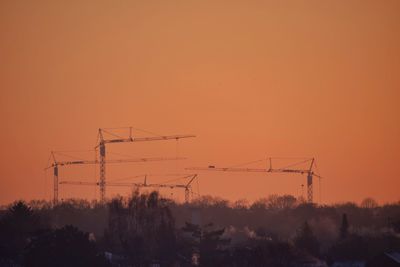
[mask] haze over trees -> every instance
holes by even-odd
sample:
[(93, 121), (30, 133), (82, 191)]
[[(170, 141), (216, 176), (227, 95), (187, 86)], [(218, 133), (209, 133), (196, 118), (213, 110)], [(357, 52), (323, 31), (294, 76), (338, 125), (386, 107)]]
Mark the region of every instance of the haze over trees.
[(319, 259), (328, 263), (338, 260), (357, 260), (366, 261), (383, 252), (400, 249), (400, 203), (396, 203), (379, 206), (369, 199), (362, 202), (360, 206), (354, 203), (345, 203), (333, 205), (319, 205), (309, 204), (292, 196), (270, 196), (251, 203), (242, 200), (231, 203), (223, 199), (209, 196), (200, 197), (189, 204), (177, 203), (163, 197), (156, 192), (142, 194), (135, 192), (128, 198), (118, 197), (111, 200), (104, 206), (82, 200), (67, 200), (54, 207), (45, 201), (17, 202), (9, 206), (0, 216), (0, 264), (19, 264), (27, 266), (107, 266), (111, 264), (119, 264), (123, 266), (147, 266), (152, 263), (162, 266), (291, 266), (295, 263), (306, 260), (310, 261)]

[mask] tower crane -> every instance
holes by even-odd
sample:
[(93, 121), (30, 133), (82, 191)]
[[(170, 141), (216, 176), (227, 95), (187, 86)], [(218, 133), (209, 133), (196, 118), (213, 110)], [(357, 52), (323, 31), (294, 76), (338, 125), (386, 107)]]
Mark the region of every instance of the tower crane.
[[(50, 168), (53, 168), (53, 204), (57, 206), (58, 200), (58, 188), (59, 182), (58, 184), (59, 176), (59, 167), (61, 166), (74, 165), (97, 164), (101, 163), (97, 160), (86, 160), (64, 161), (57, 161), (55, 156), (55, 152), (51, 152), (51, 156), (53, 160), (53, 163), (44, 170), (46, 170)], [(130, 159), (126, 159), (108, 160), (107, 163), (111, 163), (113, 164), (118, 163), (141, 162), (161, 161), (170, 160), (177, 160), (186, 159), (182, 157), (171, 158), (155, 157), (151, 158), (144, 158)]]
[[(143, 183), (123, 182), (106, 182), (105, 186), (113, 186), (130, 187), (135, 186), (141, 188), (141, 187), (158, 188), (171, 188), (169, 189), (181, 188), (185, 190), (185, 203), (189, 203), (190, 201), (190, 193), (192, 193), (191, 183), (192, 183), (197, 176), (197, 174), (193, 174), (195, 175), (189, 175), (182, 178), (189, 178), (189, 181), (185, 184), (149, 184), (148, 185), (147, 180), (145, 175), (145, 179)], [(62, 181), (58, 184), (77, 185), (99, 186), (100, 186), (100, 182), (93, 182), (71, 181)]]
[(185, 138), (191, 138), (196, 136), (194, 135), (173, 135), (165, 136), (143, 137), (132, 137), (132, 127), (127, 127), (129, 130), (129, 135), (127, 138), (123, 138), (115, 135), (116, 134), (110, 134), (119, 138), (111, 139), (105, 139), (104, 134), (107, 130), (103, 128), (99, 128), (98, 133), (98, 139), (99, 141), (95, 148), (99, 148), (100, 164), (100, 170), (99, 174), (100, 176), (99, 180), (100, 194), (100, 202), (103, 203), (105, 202), (106, 189), (105, 184), (106, 186), (106, 144), (114, 143), (133, 142), (153, 141), (166, 140), (177, 140)]
[(213, 165), (206, 167), (196, 167), (186, 168), (186, 170), (207, 171), (211, 171), (234, 172), (253, 172), (276, 173), (290, 173), (307, 174), (307, 200), (309, 203), (313, 203), (313, 176), (317, 177), (322, 178), (322, 177), (315, 173), (313, 169), (315, 164), (315, 159), (311, 158), (301, 162), (293, 165), (309, 163), (310, 164), (308, 168), (300, 168), (298, 169), (289, 167), (279, 168), (272, 168), (272, 158), (268, 158), (269, 162), (269, 167), (265, 168), (254, 168), (232, 167), (218, 168)]

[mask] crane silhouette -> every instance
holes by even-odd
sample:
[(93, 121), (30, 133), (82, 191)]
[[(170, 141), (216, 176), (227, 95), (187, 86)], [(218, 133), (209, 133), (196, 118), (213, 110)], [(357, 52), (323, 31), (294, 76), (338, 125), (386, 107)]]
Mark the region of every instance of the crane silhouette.
[[(124, 127), (119, 129), (129, 129), (129, 136), (125, 138), (121, 137), (109, 132), (107, 129), (101, 128), (98, 131), (98, 143), (95, 148), (99, 148), (99, 153), (100, 159), (99, 163), (100, 169), (99, 185), (100, 189), (100, 202), (104, 203), (105, 199), (106, 189), (105, 184), (106, 186), (106, 144), (114, 143), (137, 142), (155, 141), (172, 140), (177, 140), (185, 138), (191, 138), (196, 136), (194, 135), (164, 135), (149, 137), (134, 137), (132, 134), (132, 127)], [(109, 139), (104, 139), (104, 132), (117, 138)]]
[[(190, 203), (190, 195), (193, 194), (191, 183), (197, 178), (197, 174), (193, 174), (187, 175), (180, 179), (188, 179), (188, 182), (183, 184), (179, 184), (157, 183), (147, 183), (147, 175), (144, 176), (144, 183), (126, 182), (106, 182), (105, 186), (126, 187), (135, 187), (140, 188), (144, 187), (153, 188), (168, 188), (172, 189), (179, 188), (184, 189), (185, 195), (185, 203)], [(94, 182), (74, 181), (60, 181), (59, 184), (72, 185), (81, 185), (96, 186), (100, 186), (100, 182)]]
[[(194, 167), (186, 168), (186, 170), (207, 171), (235, 172), (252, 172), (275, 173), (288, 173), (307, 174), (307, 200), (309, 203), (313, 203), (313, 176), (323, 178), (317, 174), (313, 170), (315, 166), (315, 158), (309, 158), (305, 160), (298, 163), (293, 164), (287, 167), (281, 168), (272, 168), (272, 162), (273, 158), (268, 158), (269, 166), (268, 168), (255, 168), (233, 167), (216, 167), (213, 165), (206, 167)], [(308, 168), (293, 168), (294, 166), (304, 164), (308, 164)]]
[[(51, 168), (53, 169), (53, 205), (57, 205), (58, 201), (59, 167), (63, 166), (76, 165), (85, 165), (100, 164), (100, 161), (96, 160), (86, 160), (64, 161), (57, 161), (55, 155), (58, 152), (51, 152), (51, 156), (54, 162), (44, 170)], [(175, 160), (187, 159), (183, 157), (170, 158), (164, 157), (154, 157), (152, 158), (146, 158), (126, 159), (108, 160), (106, 163), (114, 164), (119, 163), (134, 163), (158, 161)], [(103, 202), (105, 201), (100, 201)]]

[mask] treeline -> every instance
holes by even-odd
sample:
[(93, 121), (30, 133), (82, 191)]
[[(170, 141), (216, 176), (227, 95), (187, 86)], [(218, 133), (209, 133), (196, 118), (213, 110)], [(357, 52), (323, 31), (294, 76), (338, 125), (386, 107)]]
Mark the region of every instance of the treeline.
[(380, 207), (373, 199), (367, 198), (359, 205), (348, 203), (332, 205), (319, 205), (309, 204), (290, 195), (280, 196), (273, 195), (250, 204), (243, 200), (232, 203), (225, 200), (208, 196), (199, 198), (188, 204), (181, 204), (162, 197), (156, 192), (141, 194), (134, 192), (130, 198), (117, 197), (108, 202), (106, 206), (83, 200), (68, 200), (54, 206), (45, 201), (17, 202), (7, 207), (0, 216), (0, 266), (14, 266), (18, 264), (22, 266), (147, 266), (152, 263), (167, 266), (295, 266), (295, 262), (310, 261), (318, 261), (330, 263), (340, 260), (359, 260), (367, 262), (376, 255), (387, 251), (400, 249), (400, 203), (387, 204)]

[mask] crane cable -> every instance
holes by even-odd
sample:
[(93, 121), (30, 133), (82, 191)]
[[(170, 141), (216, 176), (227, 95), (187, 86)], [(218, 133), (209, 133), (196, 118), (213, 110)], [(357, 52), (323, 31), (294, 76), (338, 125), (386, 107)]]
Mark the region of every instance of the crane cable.
[[(312, 160), (313, 159), (309, 159), (308, 157), (308, 159), (301, 161), (291, 164), (290, 164), (286, 166), (278, 168), (280, 169), (286, 169), (291, 167), (300, 165), (308, 162)], [(272, 157), (271, 159), (273, 159)]]
[(115, 137), (123, 139), (123, 137), (108, 131), (104, 129), (101, 129), (103, 132)]
[[(80, 157), (74, 156), (64, 153), (64, 151), (60, 152), (62, 151), (54, 151), (53, 153), (57, 155), (59, 155), (69, 158), (77, 160), (82, 160), (84, 161), (87, 160)], [(94, 150), (87, 150), (83, 151), (68, 151), (70, 152), (66, 151), (69, 153), (74, 152), (91, 152)]]
[(139, 174), (141, 175), (130, 176), (119, 178), (109, 180), (109, 182), (121, 181), (126, 180), (140, 178), (146, 176), (146, 174)]
[(322, 177), (320, 176), (320, 172), (316, 163), (317, 162), (314, 162), (315, 168), (317, 172), (316, 172), (318, 176), (319, 180), (318, 179), (319, 183), (319, 202), (322, 203), (321, 186), (322, 188), (321, 183), (321, 179)]
[(231, 168), (238, 167), (248, 165), (256, 163), (263, 161), (265, 160), (263, 159), (261, 160), (257, 160), (244, 163), (242, 163), (230, 166), (227, 168)]
[[(312, 160), (313, 159), (307, 158), (295, 158), (298, 159), (306, 159), (302, 161), (301, 161), (291, 164), (278, 168), (281, 169), (285, 169), (291, 167), (300, 165), (304, 163), (306, 163)], [(248, 162), (232, 165), (227, 168), (230, 168), (239, 167), (248, 165), (256, 163), (265, 161), (265, 159), (259, 159), (261, 160), (256, 160)], [(270, 159), (290, 159), (288, 158), (276, 158), (271, 157)]]
[[(96, 184), (97, 174), (97, 164), (95, 164), (93, 165), (94, 169), (94, 181)], [(96, 199), (97, 193), (97, 186), (95, 186), (93, 190), (94, 198), (95, 199)], [(97, 149), (95, 149), (94, 154), (94, 161), (97, 162)]]
[(132, 127), (130, 127), (131, 129), (139, 131), (146, 133), (151, 134), (158, 137), (161, 137), (164, 136), (158, 133), (153, 132), (146, 130), (141, 129)]
[(132, 159), (137, 159), (138, 157), (139, 156), (129, 155), (119, 153), (111, 152), (107, 151), (109, 152), (106, 153), (111, 154), (127, 158)]

